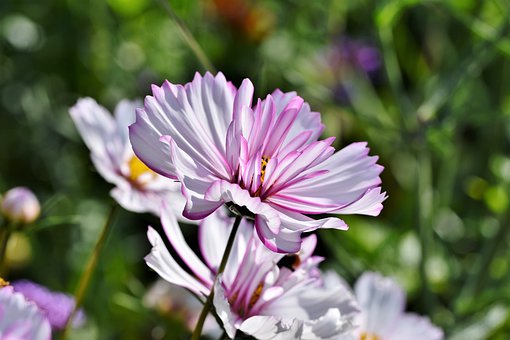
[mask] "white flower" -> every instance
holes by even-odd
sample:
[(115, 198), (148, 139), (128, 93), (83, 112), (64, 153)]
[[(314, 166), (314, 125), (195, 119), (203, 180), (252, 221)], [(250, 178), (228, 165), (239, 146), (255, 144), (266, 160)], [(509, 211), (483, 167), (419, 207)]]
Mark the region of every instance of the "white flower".
[(91, 153), (91, 157), (95, 167), (104, 179), (116, 186), (111, 192), (112, 197), (125, 209), (135, 212), (149, 212), (159, 215), (160, 211), (161, 200), (166, 200), (177, 214), (177, 217), (181, 215), (185, 202), (180, 193), (180, 185), (169, 179), (158, 175), (147, 167), (135, 156), (128, 138), (128, 126), (135, 121), (135, 109), (143, 104), (138, 101), (132, 101), (122, 100), (115, 109), (114, 117), (103, 107), (91, 98), (81, 98), (70, 110), (70, 114), (80, 134)]
[(376, 273), (367, 272), (360, 277), (355, 285), (355, 294), (358, 301), (361, 312), (358, 322), (360, 326), (355, 338), (362, 340), (438, 340), (443, 339), (443, 334), (442, 330), (432, 324), (428, 318), (411, 313), (405, 313), (405, 293), (401, 287), (393, 280), (382, 276)]

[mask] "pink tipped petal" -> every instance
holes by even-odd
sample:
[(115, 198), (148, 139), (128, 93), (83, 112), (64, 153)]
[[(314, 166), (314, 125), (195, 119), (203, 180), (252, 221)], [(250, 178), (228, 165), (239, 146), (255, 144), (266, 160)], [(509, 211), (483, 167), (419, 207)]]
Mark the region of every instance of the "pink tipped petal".
[[(330, 171), (324, 175), (302, 180), (286, 187), (278, 192), (279, 205), (307, 213), (321, 213), (319, 209), (323, 208), (322, 213), (333, 213), (340, 212), (345, 207), (359, 200), (367, 193), (369, 189), (376, 188), (381, 182), (379, 175), (382, 170), (381, 166), (375, 164), (377, 157), (369, 157), (366, 143), (354, 143), (338, 152), (312, 169), (317, 170), (322, 169)], [(327, 209), (332, 205), (336, 205), (335, 209)], [(306, 210), (305, 206), (309, 204), (310, 208)], [(289, 200), (288, 205), (284, 200)], [(377, 205), (380, 201), (373, 203)]]
[(264, 150), (263, 152), (265, 156), (272, 157), (281, 146), (285, 139), (298, 113), (297, 109), (293, 108), (284, 111), (277, 119), (271, 131), (267, 132), (267, 136), (264, 145)]
[(205, 193), (210, 185), (212, 178), (208, 170), (203, 167), (198, 163), (194, 163), (192, 159), (177, 147), (173, 139), (169, 136), (162, 136), (160, 141), (168, 146), (169, 153), (169, 157), (174, 165), (181, 170), (177, 173), (178, 178), (182, 184), (182, 193), (185, 197), (187, 201), (183, 215), (187, 218), (194, 220), (206, 217), (220, 207), (222, 203), (218, 201), (209, 201), (203, 198)]
[(301, 248), (299, 252), (299, 256), (301, 261), (305, 261), (312, 256), (312, 254), (316, 247), (317, 243), (317, 236), (314, 234), (302, 239), (302, 243)]
[(163, 203), (163, 207), (161, 217), (161, 221), (166, 235), (178, 255), (183, 259), (186, 264), (193, 272), (207, 287), (212, 287), (213, 279), (210, 271), (187, 244), (175, 217), (166, 203)]
[[(229, 88), (220, 75), (218, 82), (213, 82), (209, 75), (205, 81), (198, 76), (186, 88), (166, 82), (160, 87), (153, 87), (153, 96), (146, 97), (144, 108), (146, 122), (139, 121), (140, 113), (134, 126), (145, 124), (152, 132), (150, 140), (154, 145), (161, 135), (171, 135), (178, 147), (211, 172), (220, 177), (228, 178), (230, 171), (224, 157), (224, 133), (232, 116), (221, 118), (215, 116), (219, 114), (230, 115), (233, 103), (233, 99)], [(132, 140), (133, 147), (137, 153), (139, 140)], [(150, 166), (152, 165), (140, 154), (142, 160)], [(211, 102), (212, 94), (220, 96)]]
[(145, 258), (147, 265), (159, 274), (164, 279), (169, 282), (186, 288), (198, 295), (209, 295), (209, 289), (181, 268), (170, 254), (165, 246), (163, 241), (157, 232), (149, 226), (147, 235), (152, 246), (153, 247), (151, 251)]
[(249, 136), (250, 155), (257, 151), (262, 149), (263, 144), (266, 138), (267, 133), (273, 124), (275, 117), (275, 107), (273, 102), (271, 96), (268, 95), (265, 101), (261, 102), (259, 101), (257, 105), (254, 110), (254, 123)]
[(152, 126), (145, 112), (138, 109), (137, 114), (136, 123), (129, 127), (129, 135), (133, 150), (137, 157), (141, 160), (150, 168), (154, 171), (164, 176), (175, 179), (177, 170), (171, 161), (170, 154), (170, 149), (168, 144), (164, 143), (159, 140), (161, 136)]
[(382, 203), (387, 197), (385, 192), (381, 193), (381, 187), (376, 187), (378, 188), (368, 189), (366, 193), (358, 200), (349, 205), (346, 206), (335, 211), (335, 213), (344, 214), (360, 214), (372, 216), (378, 216), (383, 207)]
[(301, 247), (301, 243), (300, 232), (291, 232), (287, 230), (282, 230), (277, 234), (274, 233), (268, 225), (267, 221), (261, 216), (257, 215), (255, 218), (255, 225), (256, 231), (259, 237), (265, 246), (269, 249), (275, 252), (280, 253), (295, 253), (299, 251)]
[[(249, 79), (244, 79), (239, 89), (238, 90), (234, 100), (233, 113), (233, 121), (241, 120), (243, 117), (239, 116), (242, 112), (243, 108), (249, 108), (251, 107), (254, 90), (253, 85)], [(242, 121), (240, 121), (240, 122), (242, 126)]]
[[(304, 102), (300, 110), (295, 122), (292, 127), (292, 128), (287, 137), (289, 141), (298, 135), (303, 131), (311, 131), (309, 142), (317, 140), (324, 130), (324, 126), (321, 122), (320, 113), (316, 112), (312, 112), (308, 103)], [(293, 92), (284, 93), (279, 90), (276, 90), (271, 94), (276, 106), (276, 112), (279, 114), (297, 94)]]
[(301, 214), (297, 212), (277, 207), (276, 209), (282, 214), (280, 215), (283, 227), (289, 230), (299, 232), (309, 232), (320, 228), (329, 229), (333, 229), (346, 230), (349, 228), (344, 221), (340, 219), (335, 217), (331, 217), (320, 219), (314, 219), (305, 215)]
[(215, 145), (224, 153), (225, 151), (225, 141), (224, 137), (226, 133), (229, 124), (232, 117), (231, 113), (233, 108), (234, 94), (228, 85), (224, 76), (221, 72), (214, 78), (210, 73), (206, 73), (202, 79), (197, 72), (191, 85), (186, 88), (187, 97), (193, 110), (199, 121), (205, 122), (209, 129)]

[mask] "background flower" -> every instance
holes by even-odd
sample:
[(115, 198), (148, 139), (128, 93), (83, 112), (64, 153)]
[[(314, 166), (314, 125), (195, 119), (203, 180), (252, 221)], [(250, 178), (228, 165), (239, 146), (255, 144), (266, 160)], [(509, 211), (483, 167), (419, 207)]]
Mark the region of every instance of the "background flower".
[[(12, 282), (12, 286), (16, 292), (22, 293), (26, 300), (35, 303), (44, 316), (48, 319), (53, 330), (63, 330), (72, 312), (75, 305), (75, 301), (73, 296), (63, 293), (50, 291), (45, 287), (27, 280), (20, 280)], [(72, 322), (73, 327), (78, 327), (83, 325), (85, 321), (85, 313), (80, 309), (76, 314)]]
[(23, 187), (15, 187), (6, 192), (4, 197), (1, 200), (1, 212), (7, 219), (14, 223), (21, 223), (26, 224), (34, 222), (40, 214), (41, 209), (38, 199), (30, 189)]
[(90, 150), (92, 160), (98, 172), (102, 175), (104, 179), (116, 186), (111, 192), (112, 197), (125, 209), (136, 212), (151, 212), (158, 215), (162, 199), (168, 201), (179, 215), (184, 203), (179, 192), (179, 184), (156, 174), (148, 168), (134, 155), (128, 137), (128, 126), (135, 121), (135, 108), (141, 106), (141, 102), (122, 100), (115, 109), (114, 117), (94, 100), (90, 98), (82, 98), (70, 110), (71, 116), (85, 143)]
[(428, 318), (411, 313), (404, 313), (406, 299), (404, 290), (393, 280), (382, 276), (376, 273), (367, 272), (362, 275), (356, 283), (354, 290), (361, 312), (359, 319), (360, 324), (359, 335), (359, 340), (401, 340), (405, 339), (428, 340), (438, 340), (443, 339), (443, 334), (442, 330), (432, 324)]
[(46, 318), (36, 306), (36, 305), (27, 301), (22, 294), (14, 292), (11, 286), (0, 288), (0, 338), (5, 339), (34, 340), (47, 340), (51, 339), (51, 330), (49, 322)]

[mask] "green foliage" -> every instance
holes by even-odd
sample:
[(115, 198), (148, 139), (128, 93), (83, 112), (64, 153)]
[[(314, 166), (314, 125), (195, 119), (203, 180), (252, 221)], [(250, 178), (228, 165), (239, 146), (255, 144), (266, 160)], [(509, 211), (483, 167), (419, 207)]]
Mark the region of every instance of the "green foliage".
[[(350, 231), (320, 231), (320, 253), (328, 256), (324, 266), (334, 268), (352, 283), (364, 270), (377, 271), (396, 277), (408, 290), (410, 310), (428, 315), (453, 339), (506, 339), (510, 331), (510, 276), (508, 258), (510, 211), (509, 207), (510, 177), (510, 8), (505, 0), (473, 1), (396, 0), (380, 1), (234, 1), (245, 4), (254, 20), (248, 26), (241, 10), (234, 19), (215, 1), (170, 1), (173, 9), (214, 65), (238, 85), (244, 76), (252, 78), (260, 97), (276, 88), (295, 90), (323, 115), (327, 135), (337, 135), (337, 148), (355, 140), (366, 140), (384, 166), (383, 187), (389, 194), (381, 217), (346, 217)], [(186, 82), (203, 67), (160, 1), (143, 0), (129, 1), (13, 0), (0, 3), (0, 192), (17, 185), (30, 186), (44, 204), (42, 217), (28, 234), (29, 255), (10, 270), (10, 279), (29, 278), (57, 290), (72, 291), (106, 216), (110, 186), (94, 170), (87, 151), (68, 116), (68, 109), (81, 96), (92, 96), (111, 110), (121, 98), (141, 98), (150, 92), (150, 85), (167, 79), (175, 83)], [(116, 222), (84, 305), (88, 315), (88, 325), (74, 334), (75, 339), (187, 338), (187, 331), (178, 316), (155, 312), (142, 303), (144, 294), (156, 277), (145, 265), (142, 257), (150, 250), (145, 234), (147, 224), (160, 225), (154, 217), (122, 212)], [(343, 35), (379, 48), (382, 68), (376, 81), (351, 64), (333, 65), (327, 56)], [(348, 103), (339, 98), (337, 89), (348, 90)]]

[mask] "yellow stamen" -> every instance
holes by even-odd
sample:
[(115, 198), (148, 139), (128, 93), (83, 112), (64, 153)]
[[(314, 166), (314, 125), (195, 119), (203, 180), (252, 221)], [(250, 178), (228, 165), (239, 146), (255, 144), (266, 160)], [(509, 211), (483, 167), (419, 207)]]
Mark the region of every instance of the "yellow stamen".
[(130, 172), (129, 175), (129, 179), (133, 182), (138, 182), (140, 176), (146, 173), (150, 173), (154, 176), (156, 176), (156, 174), (141, 161), (138, 157), (134, 156), (129, 160), (128, 164)]
[(270, 159), (268, 156), (262, 156), (261, 161), (261, 168), (260, 173), (261, 177), (260, 179), (262, 184), (264, 181), (266, 167)]
[(376, 335), (372, 333), (365, 333), (365, 332), (360, 335), (360, 340), (380, 340), (380, 338)]
[(263, 283), (261, 281), (257, 287), (251, 298), (249, 302), (248, 308), (250, 308), (251, 309), (259, 299), (262, 292), (263, 287)]
[(9, 284), (9, 282), (4, 280), (4, 279), (0, 277), (0, 288), (3, 287), (8, 286)]

